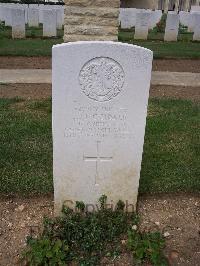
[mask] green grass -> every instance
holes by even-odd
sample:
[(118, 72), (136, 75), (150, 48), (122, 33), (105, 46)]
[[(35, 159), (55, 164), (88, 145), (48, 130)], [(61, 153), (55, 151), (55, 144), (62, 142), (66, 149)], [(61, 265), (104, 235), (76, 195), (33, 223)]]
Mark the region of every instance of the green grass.
[(119, 41), (137, 45), (147, 48), (153, 51), (154, 53), (154, 58), (188, 58), (195, 59), (200, 58), (200, 42), (193, 42), (191, 41), (192, 37), (191, 33), (183, 33), (179, 35), (179, 41), (177, 42), (164, 42), (163, 39), (164, 34), (162, 33), (157, 33), (153, 32), (153, 31), (149, 33), (149, 39), (151, 40), (134, 40), (134, 32), (128, 31), (120, 31), (119, 34)]
[[(26, 27), (26, 32), (27, 38), (20, 40), (12, 40), (11, 35), (11, 27), (5, 27), (2, 23), (0, 26), (0, 56), (51, 56), (52, 46), (63, 42), (63, 30), (58, 30), (58, 38), (42, 38), (42, 25), (38, 28), (34, 28)], [(134, 40), (134, 30), (130, 31), (120, 30), (119, 33), (119, 41), (124, 42), (135, 44), (143, 47), (151, 49), (154, 53), (154, 58), (200, 58), (200, 42), (192, 42), (192, 34), (190, 33), (183, 32), (179, 34), (179, 42), (163, 42), (164, 33), (156, 33), (155, 30), (150, 31), (149, 36), (149, 40), (145, 41)]]
[[(150, 100), (145, 140), (140, 187), (140, 192), (147, 193), (176, 192), (196, 192), (200, 191), (199, 167), (198, 133), (198, 125), (200, 114), (198, 105), (189, 101), (164, 99)], [(52, 148), (51, 125), (51, 100), (29, 101), (25, 101), (18, 99), (0, 99), (0, 194), (6, 193), (29, 194), (48, 193), (53, 191), (52, 178)]]
[(0, 56), (47, 56), (51, 56), (51, 54), (52, 46), (63, 42), (62, 39), (35, 39), (17, 40), (7, 39), (4, 39), (0, 40)]

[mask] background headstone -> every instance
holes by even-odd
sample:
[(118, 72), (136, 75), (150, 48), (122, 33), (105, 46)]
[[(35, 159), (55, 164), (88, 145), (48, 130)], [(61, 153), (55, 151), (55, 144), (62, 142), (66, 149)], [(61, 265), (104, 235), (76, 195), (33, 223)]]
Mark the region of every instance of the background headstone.
[(118, 41), (118, 27), (119, 23), (118, 19), (119, 15), (119, 8), (120, 0), (114, 0), (110, 1), (106, 0), (65, 0), (65, 9), (64, 32), (64, 40), (65, 42), (85, 40), (103, 40)]
[(181, 11), (179, 13), (180, 19), (180, 23), (185, 26), (188, 27), (189, 25), (190, 13), (189, 12)]
[(194, 31), (193, 40), (196, 41), (200, 41), (200, 12), (199, 14), (195, 14), (194, 17), (195, 17), (194, 21), (195, 19)]
[(109, 203), (117, 204), (119, 198), (130, 205), (129, 212), (136, 205), (138, 190), (142, 157), (145, 129), (152, 63), (152, 51), (132, 45), (112, 42), (77, 42), (53, 46), (52, 60), (53, 64), (53, 90), (52, 94), (53, 106), (53, 142), (55, 213), (59, 215), (63, 203), (71, 205), (77, 201), (83, 201), (87, 204), (97, 204), (99, 197), (103, 194), (107, 195)]
[(121, 28), (124, 29), (129, 29), (135, 26), (136, 22), (136, 16), (137, 12), (140, 12), (135, 8), (120, 8), (119, 21), (120, 19)]
[(57, 18), (56, 24), (57, 22), (57, 29), (62, 29), (63, 25), (63, 16), (64, 12), (63, 8), (57, 8), (56, 11), (56, 18), (57, 16), (56, 20)]
[(162, 15), (162, 11), (160, 10), (154, 10), (156, 11), (152, 11), (150, 19), (150, 23), (149, 28), (152, 29), (155, 27), (156, 27), (157, 23), (159, 23), (161, 19)]
[(136, 17), (136, 21), (135, 32), (134, 39), (142, 39), (146, 40), (148, 36), (148, 32), (150, 23), (151, 13), (149, 12), (139, 12), (141, 13), (137, 13)]
[(57, 35), (57, 30), (56, 26), (57, 26), (56, 14), (56, 10), (52, 9), (52, 10), (43, 9), (43, 36), (46, 37), (52, 37)]
[(10, 7), (5, 7), (3, 11), (4, 12), (4, 16), (5, 26), (12, 26), (12, 8)]
[(12, 11), (12, 38), (25, 38), (25, 10), (21, 8), (13, 8)]
[(35, 8), (31, 7), (29, 8), (28, 9), (28, 25), (31, 27), (38, 27), (39, 25), (39, 12), (38, 8)]
[(178, 34), (179, 28), (179, 16), (178, 14), (168, 13), (167, 18), (165, 31), (164, 40), (167, 41), (177, 41)]

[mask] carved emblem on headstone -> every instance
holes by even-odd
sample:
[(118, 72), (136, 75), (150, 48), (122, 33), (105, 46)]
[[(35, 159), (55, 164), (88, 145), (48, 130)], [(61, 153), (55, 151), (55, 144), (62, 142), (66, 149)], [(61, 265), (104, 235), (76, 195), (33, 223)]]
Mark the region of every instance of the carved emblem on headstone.
[(79, 76), (79, 80), (83, 93), (92, 99), (101, 102), (108, 101), (112, 99), (120, 93), (122, 89), (124, 83), (125, 75), (123, 69), (119, 63), (114, 60), (110, 58), (104, 57), (97, 57), (87, 62), (83, 67), (80, 72)]

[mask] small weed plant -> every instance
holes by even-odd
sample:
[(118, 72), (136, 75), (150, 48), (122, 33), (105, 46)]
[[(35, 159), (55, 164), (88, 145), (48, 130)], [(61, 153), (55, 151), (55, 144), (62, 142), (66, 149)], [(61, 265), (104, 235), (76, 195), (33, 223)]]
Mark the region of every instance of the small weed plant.
[[(159, 233), (151, 234), (142, 234), (132, 228), (137, 226), (138, 222), (138, 216), (133, 213), (129, 213), (124, 211), (125, 204), (120, 200), (114, 210), (106, 208), (106, 203), (107, 197), (103, 195), (99, 200), (99, 207), (98, 211), (92, 212), (86, 212), (84, 202), (76, 202), (76, 212), (67, 207), (63, 207), (63, 216), (52, 219), (44, 219), (44, 228), (42, 234), (36, 238), (30, 237), (27, 240), (27, 247), (23, 254), (23, 259), (27, 265), (39, 266), (48, 265), (68, 265), (72, 263), (83, 266), (90, 265), (100, 265), (103, 258), (108, 258), (113, 260), (125, 250), (122, 244), (123, 240), (128, 238), (126, 252), (131, 251), (136, 260), (140, 263), (146, 260), (150, 261), (154, 265), (166, 265), (162, 255), (162, 250), (164, 246), (164, 242)], [(159, 264), (161, 262), (164, 264)]]

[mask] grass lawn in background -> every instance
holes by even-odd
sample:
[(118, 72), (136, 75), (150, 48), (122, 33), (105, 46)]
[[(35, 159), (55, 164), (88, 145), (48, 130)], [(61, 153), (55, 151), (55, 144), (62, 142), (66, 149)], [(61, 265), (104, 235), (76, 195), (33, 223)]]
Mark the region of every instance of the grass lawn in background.
[[(119, 41), (122, 42), (134, 44), (147, 48), (151, 49), (154, 53), (154, 58), (200, 58), (200, 42), (192, 42), (192, 33), (183, 32), (179, 34), (179, 42), (163, 42), (164, 33), (155, 32), (155, 29), (149, 32), (148, 40), (144, 41), (134, 40), (134, 29), (130, 30), (123, 30), (119, 29)], [(38, 28), (30, 27), (26, 26), (26, 39), (16, 40), (18, 39), (12, 40), (11, 35), (11, 27), (6, 27), (1, 23), (0, 30), (0, 56), (51, 56), (52, 46), (63, 42), (63, 30), (57, 30), (58, 37), (54, 38), (42, 38), (42, 24)]]
[[(196, 192), (200, 191), (200, 180), (198, 176), (199, 161), (198, 160), (198, 124), (200, 116), (199, 107), (197, 103), (183, 100), (157, 99), (151, 99), (149, 105), (146, 133), (142, 166), (140, 188), (140, 192), (149, 193), (176, 192)], [(42, 100), (0, 99), (0, 194), (20, 194), (26, 195), (33, 194), (48, 193), (53, 191), (52, 176), (52, 147), (51, 124), (51, 100)]]

